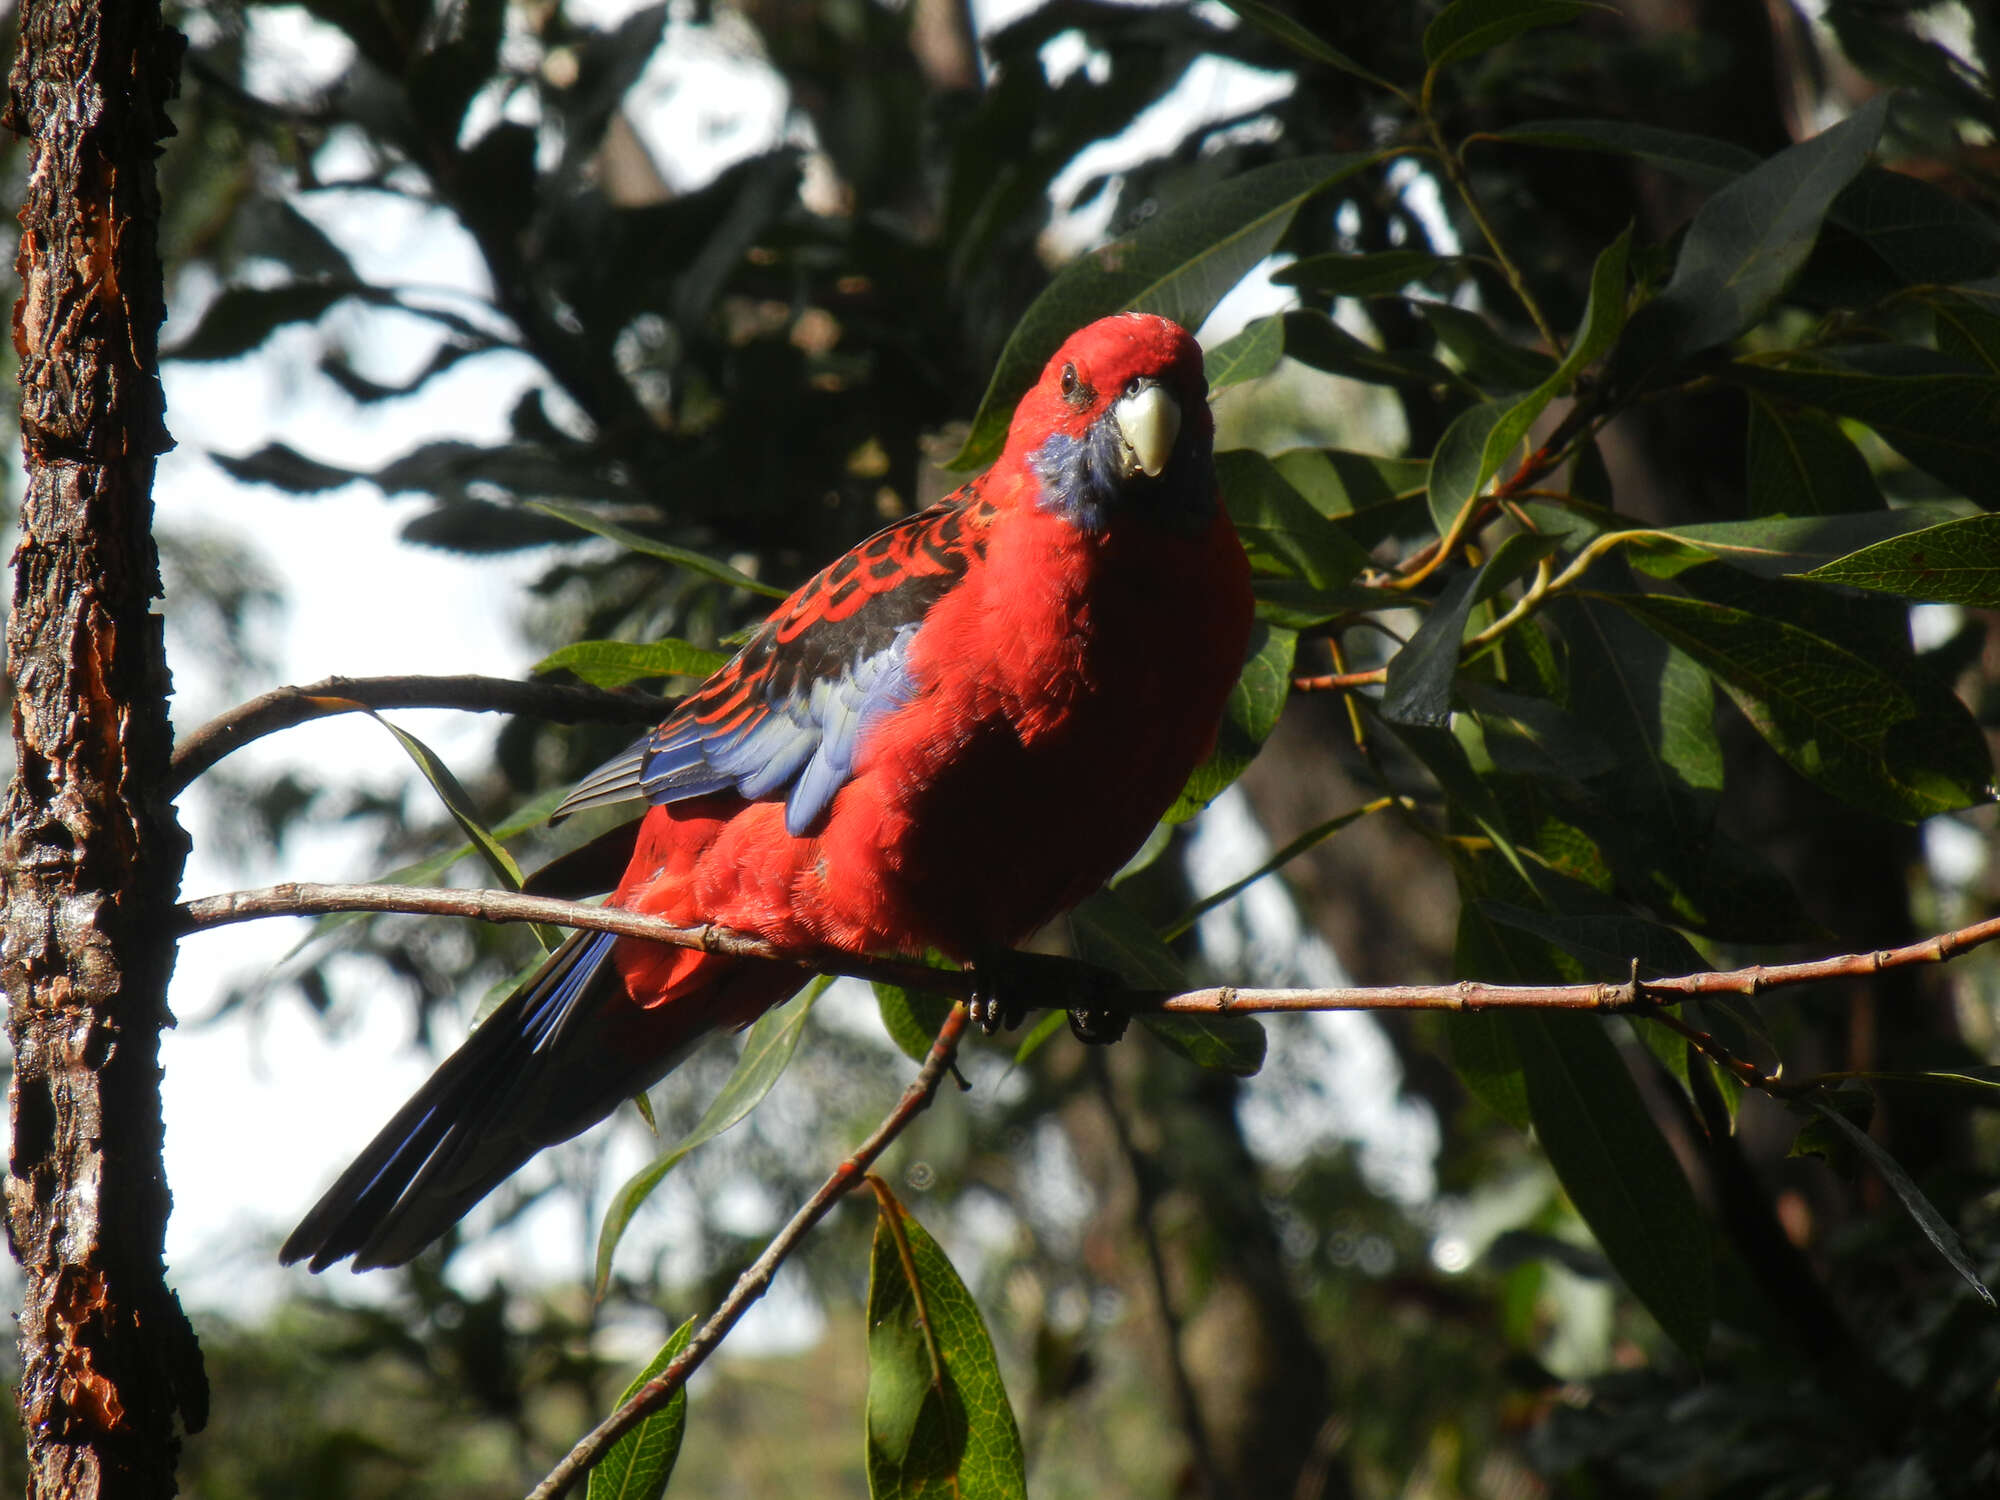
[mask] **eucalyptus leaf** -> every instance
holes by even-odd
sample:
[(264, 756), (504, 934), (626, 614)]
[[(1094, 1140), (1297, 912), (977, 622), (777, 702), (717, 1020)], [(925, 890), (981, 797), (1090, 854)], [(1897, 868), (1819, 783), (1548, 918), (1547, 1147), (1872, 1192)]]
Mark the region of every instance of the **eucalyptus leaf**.
[[(652, 1413), (618, 1439), (589, 1472), (585, 1500), (657, 1500), (665, 1493), (683, 1441), (686, 1417), (686, 1392), (684, 1383), (660, 1410)], [(621, 1407), (634, 1398), (645, 1385), (663, 1372), (687, 1345), (693, 1333), (695, 1319), (686, 1320), (621, 1395), (615, 1406)]]

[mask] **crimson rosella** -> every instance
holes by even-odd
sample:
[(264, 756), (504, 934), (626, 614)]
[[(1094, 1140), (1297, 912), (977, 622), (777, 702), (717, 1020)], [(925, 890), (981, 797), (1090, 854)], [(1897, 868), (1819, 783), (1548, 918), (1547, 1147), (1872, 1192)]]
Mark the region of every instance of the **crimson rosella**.
[[(943, 502), (880, 530), (790, 595), (733, 659), (642, 740), (579, 785), (562, 812), (640, 798), (649, 803), (612, 904), (687, 925), (711, 922), (790, 948), (877, 955), (945, 954), (970, 963), (1005, 951), (1093, 891), (1139, 846), (1210, 748), (1245, 651), (1253, 607), (1245, 555), (1217, 496), (1201, 351), (1189, 333), (1161, 317), (1127, 314), (1092, 323), (1067, 340), (1017, 407), (1001, 458)], [(538, 1150), (576, 1135), (655, 1082), (709, 1032), (744, 1026), (803, 986), (802, 968), (578, 931), (447, 1060), (306, 1216), (281, 1251), (317, 1271), (351, 1254), (356, 1269), (407, 1262)]]

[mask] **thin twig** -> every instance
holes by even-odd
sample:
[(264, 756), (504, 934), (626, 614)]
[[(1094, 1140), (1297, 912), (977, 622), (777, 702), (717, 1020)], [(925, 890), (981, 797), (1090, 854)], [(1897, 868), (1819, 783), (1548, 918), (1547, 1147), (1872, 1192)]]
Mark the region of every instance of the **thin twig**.
[[(1468, 980), (1450, 984), (1281, 990), (1222, 986), (1171, 994), (1133, 990), (1121, 995), (1103, 993), (1101, 970), (1079, 964), (1079, 993), (1089, 990), (1092, 1006), (1199, 1016), (1357, 1010), (1479, 1010), (1545, 1008), (1613, 1013), (1650, 1012), (1661, 1004), (1713, 994), (1756, 996), (1767, 990), (1840, 978), (1864, 977), (1889, 969), (1942, 962), (2000, 937), (2000, 916), (1900, 947), (1796, 962), (1646, 979), (1564, 985), (1497, 985)], [(426, 888), (391, 885), (327, 885), (294, 883), (197, 899), (178, 907), (179, 932), (186, 933), (261, 917), (363, 911), (459, 916), (504, 923), (541, 922), (608, 932), (726, 955), (761, 958), (965, 998), (978, 983), (972, 970), (956, 971), (836, 952), (789, 949), (711, 924), (684, 928), (636, 912), (498, 891)], [(1064, 994), (1043, 1003), (1071, 1006), (1075, 996)]]
[(891, 1112), (851, 1156), (841, 1162), (739, 1279), (688, 1344), (664, 1369), (579, 1442), (531, 1493), (528, 1500), (557, 1500), (624, 1434), (649, 1414), (662, 1408), (721, 1342), (737, 1321), (766, 1290), (780, 1265), (843, 1195), (860, 1182), (877, 1158), (930, 1103), (951, 1066), (967, 1024), (967, 1009), (960, 1003), (950, 1011), (920, 1070)]
[(578, 686), (469, 675), (439, 676), (330, 677), (315, 684), (282, 686), (230, 709), (197, 729), (175, 748), (169, 791), (176, 794), (233, 751), (257, 738), (323, 717), (386, 707), (437, 708), (530, 715), (559, 722), (648, 722), (660, 719), (673, 703), (650, 695)]
[(1294, 678), (1291, 683), (1291, 691), (1303, 693), (1350, 690), (1357, 687), (1376, 685), (1386, 682), (1386, 667), (1366, 670)]
[(1173, 1305), (1164, 1254), (1154, 1221), (1157, 1192), (1116, 1097), (1115, 1085), (1101, 1049), (1090, 1049), (1092, 1072), (1118, 1147), (1133, 1178), (1136, 1195), (1134, 1217), (1147, 1260), (1180, 1419), (1192, 1451), (1194, 1465), (1211, 1500), (1225, 1500), (1228, 1492), (1209, 1442), (1196, 1393), (1180, 1349), (1181, 1322)]

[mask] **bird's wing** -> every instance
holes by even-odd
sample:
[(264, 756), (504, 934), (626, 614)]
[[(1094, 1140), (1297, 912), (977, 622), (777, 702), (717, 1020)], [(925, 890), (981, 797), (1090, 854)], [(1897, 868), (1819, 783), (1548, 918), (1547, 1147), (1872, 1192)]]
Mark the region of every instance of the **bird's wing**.
[(908, 647), (932, 605), (960, 582), (983, 551), (990, 508), (980, 503), (978, 480), (940, 504), (879, 530), (802, 586), (766, 620), (742, 651), (650, 733), (581, 782), (557, 810), (557, 818), (590, 807), (642, 797), (656, 805), (730, 789), (750, 800), (785, 794), (787, 831), (800, 837), (814, 824), (851, 773), (859, 738), (877, 717), (908, 701), (916, 688), (907, 670)]

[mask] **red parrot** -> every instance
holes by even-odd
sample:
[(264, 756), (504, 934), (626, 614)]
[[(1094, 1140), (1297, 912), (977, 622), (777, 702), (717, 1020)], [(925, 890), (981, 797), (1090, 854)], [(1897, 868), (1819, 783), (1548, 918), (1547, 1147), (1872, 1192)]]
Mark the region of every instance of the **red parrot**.
[[(930, 948), (969, 962), (1008, 950), (1097, 888), (1135, 851), (1209, 750), (1245, 653), (1253, 609), (1246, 557), (1217, 495), (1201, 350), (1187, 331), (1160, 317), (1124, 313), (1072, 334), (1018, 406), (999, 460), (944, 501), (878, 531), (784, 600), (737, 655), (634, 746), (583, 781), (558, 812), (644, 799), (630, 863), (608, 903), (686, 925), (711, 922), (801, 950), (914, 956)], [(538, 1150), (574, 1136), (656, 1081), (709, 1032), (743, 1026), (799, 990), (809, 976), (799, 968), (580, 930), (452, 1054), (306, 1216), (280, 1253), (318, 1271), (352, 1254), (356, 1270), (409, 1261)]]

